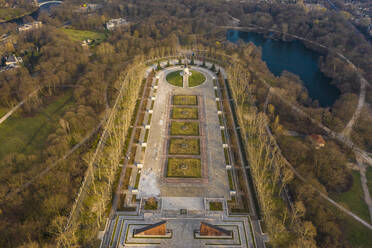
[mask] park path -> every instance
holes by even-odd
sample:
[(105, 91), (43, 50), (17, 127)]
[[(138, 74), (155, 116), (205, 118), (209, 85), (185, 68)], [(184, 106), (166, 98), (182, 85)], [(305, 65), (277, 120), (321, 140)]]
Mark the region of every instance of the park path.
[[(305, 183), (318, 193), (324, 199), (345, 213), (371, 230), (372, 230), (372, 225), (371, 225), (352, 212), (342, 206), (333, 200), (320, 190), (314, 186), (295, 169), (289, 162), (282, 153), (281, 149), (277, 143), (275, 138), (271, 132), (269, 126), (266, 127), (267, 132), (272, 140), (273, 140), (274, 144), (280, 153), (284, 160), (287, 165), (300, 180)], [(367, 181), (365, 174), (365, 169), (364, 165), (358, 161), (358, 164), (360, 168), (362, 187), (363, 187), (364, 197), (365, 201), (368, 206), (371, 220), (372, 220), (372, 201), (368, 190)], [(268, 105), (269, 99), (273, 91), (269, 87), (269, 91), (265, 100), (265, 108)], [(363, 168), (364, 167), (364, 171)]]
[(188, 88), (189, 87), (188, 82), (189, 84), (189, 75), (184, 73), (183, 74), (183, 88)]
[[(351, 211), (342, 206), (329, 197), (324, 192), (320, 190), (315, 187), (295, 169), (286, 159), (282, 154), (280, 148), (277, 143), (268, 126), (266, 128), (268, 134), (273, 141), (288, 167), (292, 170), (296, 177), (309, 186), (315, 191), (326, 201), (327, 201), (337, 208), (351, 217), (372, 231), (372, 225), (361, 218), (355, 214)], [(320, 127), (325, 130), (327, 130), (327, 133), (334, 132), (309, 116), (302, 110), (298, 107), (289, 102), (276, 92), (265, 80), (261, 79), (261, 80), (269, 89), (269, 93), (267, 96), (267, 98), (274, 94), (291, 106), (295, 110), (300, 113), (306, 116)], [(225, 78), (227, 78), (227, 74), (221, 67), (220, 69)], [(268, 99), (266, 99), (264, 103), (268, 103)]]
[(49, 166), (43, 170), (38, 174), (15, 190), (8, 193), (8, 194), (5, 199), (11, 199), (12, 196), (19, 193), (27, 188), (32, 184), (45, 175), (51, 170), (58, 165), (58, 164), (66, 159), (77, 150), (82, 146), (89, 140), (91, 139), (94, 134), (96, 134), (103, 125), (105, 122), (107, 118), (107, 112), (104, 118), (103, 118), (97, 127), (96, 127), (89, 133), (77, 144), (67, 152), (66, 152), (64, 156), (54, 162)]
[(5, 121), (16, 111), (28, 100), (33, 96), (37, 94), (39, 92), (40, 88), (39, 88), (35, 90), (29, 94), (26, 98), (27, 99), (25, 99), (20, 102), (9, 111), (2, 117), (0, 119), (0, 124), (1, 124)]
[(361, 159), (357, 156), (357, 164), (358, 164), (361, 177), (361, 183), (363, 191), (364, 200), (368, 207), (370, 219), (371, 224), (372, 222), (372, 200), (371, 195), (369, 191), (368, 184), (366, 176), (366, 166)]

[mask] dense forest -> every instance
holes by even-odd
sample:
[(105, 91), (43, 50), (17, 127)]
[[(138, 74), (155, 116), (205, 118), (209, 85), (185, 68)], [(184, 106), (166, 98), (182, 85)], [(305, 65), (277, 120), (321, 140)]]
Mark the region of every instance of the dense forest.
[[(322, 132), (305, 118), (301, 118), (290, 111), (279, 99), (271, 98), (267, 117), (263, 113), (268, 89), (262, 82), (262, 78), (290, 100), (327, 126), (337, 131), (342, 130), (356, 107), (359, 91), (358, 79), (346, 63), (340, 60), (333, 51), (341, 51), (356, 64), (367, 78), (372, 82), (372, 48), (359, 33), (350, 32), (350, 24), (336, 12), (305, 11), (300, 5), (260, 4), (218, 1), (170, 0), (109, 1), (103, 4), (103, 8), (94, 13), (84, 14), (73, 10), (77, 8), (75, 1), (66, 1), (48, 15), (44, 13), (38, 17), (44, 24), (42, 28), (25, 33), (17, 34), (13, 23), (4, 24), (0, 28), (0, 34), (10, 32), (17, 37), (13, 44), (0, 48), (3, 54), (15, 53), (23, 58), (24, 64), (21, 68), (0, 73), (0, 109), (8, 109), (24, 99), (33, 91), (39, 90), (38, 94), (24, 104), (19, 115), (27, 119), (36, 116), (39, 110), (61, 97), (68, 96), (69, 102), (53, 124), (42, 145), (34, 150), (20, 149), (0, 156), (0, 247), (56, 247), (56, 240), (68, 247), (94, 247), (96, 232), (100, 227), (97, 223), (98, 214), (91, 210), (97, 207), (91, 202), (98, 196), (93, 193), (86, 203), (77, 229), (64, 237), (62, 229), (89, 165), (88, 161), (95, 149), (102, 130), (100, 125), (112, 108), (123, 83), (123, 73), (148, 59), (176, 54), (177, 49), (207, 50), (206, 56), (222, 60), (225, 66), (234, 63), (229, 70), (234, 97), (238, 103), (242, 125), (251, 125), (257, 129), (246, 130), (247, 137), (255, 132), (264, 133), (264, 125), (269, 124), (286, 158), (315, 185), (328, 193), (347, 191), (353, 184), (352, 172), (346, 165), (348, 161), (355, 161), (351, 151), (331, 139), (324, 150), (316, 150), (304, 140), (286, 135), (286, 130), (296, 131), (302, 135)], [(282, 183), (288, 186), (295, 203), (295, 213), (291, 213), (280, 196), (282, 189), (276, 176), (278, 170), (259, 172), (260, 162), (256, 161), (255, 175), (270, 178), (270, 189), (255, 183), (264, 214), (264, 222), (275, 247), (351, 247), (342, 225), (345, 221), (340, 214), (321, 201), (320, 196), (296, 179), (282, 163), (280, 168), (287, 176), (288, 180)], [(263, 27), (267, 30), (271, 28), (302, 36), (330, 47), (320, 63), (322, 70), (343, 93), (331, 108), (320, 108), (316, 102), (309, 98), (298, 77), (286, 72), (279, 77), (274, 77), (261, 59), (261, 50), (251, 44), (232, 44), (226, 41), (225, 29), (217, 28), (231, 23), (231, 16), (239, 18), (242, 26), (254, 24)], [(86, 50), (59, 28), (68, 22), (72, 28), (105, 33), (105, 41)], [(372, 121), (368, 114), (362, 114), (352, 133), (353, 141), (365, 149), (372, 150)], [(130, 25), (109, 33), (103, 28), (107, 19), (124, 17), (131, 21)], [(116, 170), (112, 170), (107, 180), (111, 183), (99, 185), (104, 203), (103, 209), (108, 208)], [(88, 136), (89, 140), (74, 153), (50, 169), (52, 165)], [(133, 75), (132, 89), (129, 96), (136, 98), (141, 80)], [(124, 107), (132, 112), (136, 101), (128, 101)], [(258, 151), (251, 149), (246, 152), (252, 158)], [(248, 113), (254, 117), (250, 122), (243, 117)], [(280, 161), (280, 156), (275, 150), (272, 154)], [(290, 40), (286, 35), (275, 38)], [(262, 144), (269, 140), (263, 135)], [(372, 101), (370, 92), (366, 100)], [(306, 43), (311, 49), (320, 50)], [(273, 164), (264, 164), (270, 169)], [(261, 148), (271, 150), (268, 145)]]

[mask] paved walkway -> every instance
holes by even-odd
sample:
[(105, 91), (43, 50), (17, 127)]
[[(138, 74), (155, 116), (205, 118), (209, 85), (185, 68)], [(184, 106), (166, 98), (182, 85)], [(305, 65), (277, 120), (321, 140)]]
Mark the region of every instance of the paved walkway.
[[(369, 191), (368, 184), (366, 176), (366, 166), (357, 156), (357, 162), (360, 169), (359, 169), (361, 177), (361, 183), (363, 191), (364, 200), (368, 207), (369, 211), (370, 219), (371, 224), (372, 222), (372, 202), (371, 195)], [(372, 183), (371, 181), (370, 183)]]

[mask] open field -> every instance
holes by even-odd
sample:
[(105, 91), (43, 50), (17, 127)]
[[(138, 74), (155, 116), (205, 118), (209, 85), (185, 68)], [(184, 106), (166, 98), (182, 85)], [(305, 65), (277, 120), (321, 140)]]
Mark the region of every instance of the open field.
[(167, 75), (166, 78), (167, 82), (175, 86), (182, 87), (183, 87), (183, 77), (180, 75), (181, 71), (182, 70), (179, 70), (172, 72)]
[(199, 134), (199, 126), (198, 122), (194, 122), (188, 121), (190, 122), (184, 122), (172, 121), (171, 124), (170, 131), (170, 135), (177, 135), (194, 136), (198, 136)]
[(197, 138), (184, 139), (182, 138), (171, 138), (169, 142), (169, 154), (174, 155), (200, 155), (200, 140)]
[(173, 98), (173, 104), (176, 105), (198, 105), (197, 96), (193, 95), (174, 95)]
[(0, 159), (4, 157), (7, 154), (16, 152), (20, 152), (28, 154), (41, 150), (45, 147), (49, 134), (54, 131), (54, 126), (60, 118), (68, 109), (73, 102), (72, 92), (68, 92), (63, 95), (58, 97), (52, 98), (54, 100), (49, 104), (41, 108), (31, 117), (26, 117), (18, 115), (13, 115), (0, 126), (0, 136), (2, 140), (0, 148)]
[(354, 171), (352, 172), (353, 176), (353, 184), (352, 188), (348, 191), (343, 193), (331, 195), (331, 198), (340, 203), (344, 206), (352, 211), (360, 217), (368, 221), (370, 220), (367, 206), (363, 198), (363, 192), (360, 179), (360, 175), (358, 171)]
[(372, 231), (367, 228), (360, 223), (351, 218), (351, 217), (344, 214), (338, 211), (339, 210), (334, 210), (337, 211), (340, 215), (340, 219), (342, 231), (350, 245), (350, 247), (365, 248), (369, 248), (371, 243), (370, 243), (372, 235)]
[(85, 30), (79, 30), (67, 28), (61, 28), (62, 31), (69, 36), (69, 38), (73, 41), (80, 42), (89, 39), (93, 40), (95, 45), (100, 43), (100, 42), (104, 41), (106, 37), (104, 33), (91, 31)]
[(182, 107), (184, 108), (177, 107), (173, 107), (171, 111), (171, 118), (174, 119), (198, 119), (198, 109), (196, 108), (192, 108)]
[(188, 178), (200, 178), (201, 176), (201, 163), (200, 159), (188, 158), (170, 158), (168, 159), (167, 172), (167, 177)]
[(191, 70), (191, 76), (189, 76), (189, 87), (194, 87), (199, 85), (205, 82), (206, 78), (202, 73), (194, 70)]

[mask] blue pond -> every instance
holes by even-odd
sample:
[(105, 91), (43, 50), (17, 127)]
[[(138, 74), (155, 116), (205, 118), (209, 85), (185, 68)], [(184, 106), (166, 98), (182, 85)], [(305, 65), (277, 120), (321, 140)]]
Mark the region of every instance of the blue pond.
[(283, 41), (266, 38), (261, 34), (252, 32), (245, 32), (234, 30), (229, 30), (227, 33), (227, 39), (232, 42), (236, 43), (239, 39), (245, 42), (251, 42), (262, 48), (262, 58), (266, 63), (270, 71), (276, 76), (280, 76), (284, 70), (288, 71), (299, 76), (307, 90), (310, 97), (314, 100), (318, 100), (321, 107), (332, 106), (334, 102), (338, 99), (340, 92), (334, 85), (330, 84), (331, 79), (327, 77), (319, 70), (318, 63), (320, 54), (311, 50), (306, 48), (300, 41), (285, 42)]

